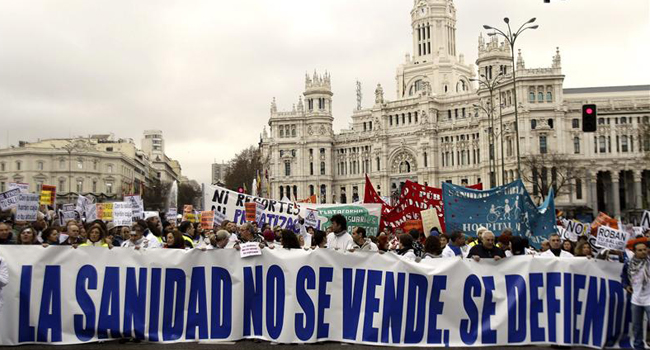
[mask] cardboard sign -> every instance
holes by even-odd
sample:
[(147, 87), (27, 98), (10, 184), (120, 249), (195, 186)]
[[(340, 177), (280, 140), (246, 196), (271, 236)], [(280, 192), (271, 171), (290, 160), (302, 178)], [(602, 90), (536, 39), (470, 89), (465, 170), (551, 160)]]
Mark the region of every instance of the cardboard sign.
[(251, 222), (252, 222), (256, 221), (257, 213), (257, 204), (254, 202), (249, 202), (245, 203), (245, 217), (246, 221)]
[(32, 222), (37, 220), (37, 214), (39, 207), (39, 194), (28, 194), (20, 193), (18, 196), (17, 208), (15, 217), (15, 221), (25, 221)]
[(415, 229), (421, 232), (423, 232), (423, 224), (421, 220), (406, 220), (403, 225), (404, 231), (408, 233), (410, 230)]
[(429, 236), (431, 231), (434, 227), (438, 229), (438, 232), (442, 232), (442, 230), (438, 214), (435, 208), (431, 208), (421, 211), (422, 221), (424, 232), (427, 237)]
[(643, 230), (650, 230), (650, 211), (644, 211), (640, 226)]
[(601, 212), (599, 212), (599, 213), (595, 220), (592, 222), (591, 227), (591, 234), (593, 235), (597, 235), (597, 231), (600, 226), (607, 226), (616, 230), (620, 229), (619, 228), (618, 225), (618, 221), (612, 218), (606, 214)]
[(143, 201), (140, 195), (134, 195), (132, 196), (124, 196), (124, 201), (130, 203), (132, 211), (132, 221), (139, 220), (144, 218), (144, 210)]
[(202, 211), (200, 215), (200, 223), (202, 228), (206, 230), (208, 230), (213, 229), (214, 225), (215, 217), (214, 219), (215, 213), (212, 211)]
[(40, 204), (43, 205), (48, 205), (52, 206), (55, 204), (56, 198), (56, 186), (48, 185), (43, 185), (42, 187), (40, 199)]
[(240, 244), (240, 257), (242, 258), (246, 258), (248, 257), (261, 255), (261, 249), (259, 245), (260, 243), (255, 242), (252, 242), (248, 243), (244, 243)]
[(18, 188), (19, 189), (21, 193), (29, 193), (29, 184), (27, 183), (9, 183), (8, 185), (8, 189), (14, 189)]
[(16, 206), (18, 202), (18, 196), (21, 192), (19, 188), (16, 188), (0, 193), (0, 210), (4, 211), (12, 208)]
[(133, 217), (132, 203), (128, 202), (114, 202), (113, 205), (113, 221), (116, 226), (131, 226)]
[(600, 226), (597, 232), (597, 236), (596, 245), (600, 247), (605, 248), (617, 250), (624, 250), (626, 244), (629, 238), (629, 234), (627, 232), (621, 231), (604, 226)]
[(96, 209), (97, 207), (96, 214), (97, 218), (103, 221), (112, 221), (113, 219), (113, 203), (99, 203), (101, 204), (96, 204)]

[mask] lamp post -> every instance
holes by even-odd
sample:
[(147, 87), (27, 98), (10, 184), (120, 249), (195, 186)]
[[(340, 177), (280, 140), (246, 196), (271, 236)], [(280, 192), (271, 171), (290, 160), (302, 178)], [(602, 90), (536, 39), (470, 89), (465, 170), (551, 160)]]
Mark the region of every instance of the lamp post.
[(496, 184), (496, 180), (494, 175), (495, 171), (494, 154), (494, 135), (492, 113), (483, 106), (478, 104), (472, 104), (476, 111), (481, 110), (487, 114), (489, 119), (488, 118), (489, 124), (488, 128), (489, 144), (489, 161), (490, 183), (490, 187), (494, 187)]
[(501, 94), (499, 90), (499, 108), (500, 130), (501, 152), (501, 162), (502, 182), (504, 186), (505, 184), (505, 173), (504, 158), (505, 160), (504, 153), (504, 145), (503, 136), (504, 132), (503, 123), (503, 117), (502, 113), (503, 101), (501, 101)]
[(499, 35), (505, 38), (511, 49), (512, 70), (513, 76), (513, 93), (515, 109), (515, 130), (517, 141), (516, 139), (517, 159), (517, 178), (521, 179), (521, 169), (520, 148), (519, 129), (517, 105), (516, 73), (516, 66), (514, 57), (515, 45), (516, 40), (526, 29), (537, 29), (539, 25), (527, 26), (527, 25), (535, 22), (536, 18), (532, 18), (521, 26), (517, 31), (513, 33), (510, 26), (508, 16), (503, 20), (507, 24), (508, 30), (507, 34), (501, 30), (488, 25), (483, 25), (484, 29), (489, 30), (494, 30), (495, 32), (488, 33), (488, 36)]
[[(490, 130), (490, 166), (491, 182), (493, 174), (496, 170), (496, 164), (494, 148), (494, 118), (493, 114), (494, 110), (494, 91), (496, 87), (501, 81), (504, 74), (500, 73), (494, 78), (489, 79), (483, 74), (480, 75), (481, 79), (469, 79), (472, 81), (477, 81), (479, 84), (479, 91), (482, 86), (487, 89), (488, 89), (490, 97), (490, 101), (488, 105), (489, 111), (482, 106), (474, 105), (475, 109), (479, 107), (487, 113), (489, 118)], [(503, 173), (502, 175), (502, 183), (504, 180)]]

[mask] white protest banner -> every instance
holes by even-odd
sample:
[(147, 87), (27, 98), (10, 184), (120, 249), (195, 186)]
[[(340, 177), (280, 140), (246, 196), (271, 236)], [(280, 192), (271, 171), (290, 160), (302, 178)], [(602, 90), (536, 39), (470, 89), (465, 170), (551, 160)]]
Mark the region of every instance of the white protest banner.
[(168, 221), (173, 221), (177, 220), (177, 208), (169, 208), (166, 213), (166, 216), (165, 216)]
[(644, 231), (642, 227), (635, 226), (634, 228), (633, 226), (634, 236), (635, 237), (645, 234), (644, 233)]
[(29, 184), (27, 183), (17, 183), (13, 182), (8, 184), (8, 189), (19, 189), (21, 193), (29, 193)]
[(617, 230), (604, 226), (599, 226), (597, 233), (596, 245), (600, 247), (605, 248), (617, 250), (624, 250), (626, 244), (629, 238), (629, 234), (626, 232)]
[(563, 220), (564, 227), (566, 228), (567, 234), (568, 239), (572, 241), (572, 242), (576, 242), (578, 237), (588, 235), (591, 225), (592, 224), (588, 224), (573, 220)]
[(97, 220), (97, 208), (95, 204), (86, 204), (85, 207), (84, 211), (86, 219), (86, 222), (91, 222), (95, 220)]
[(40, 194), (19, 193), (16, 213), (15, 218), (16, 221), (25, 221), (32, 222), (37, 220), (37, 214), (39, 207)]
[(499, 261), (442, 258), (418, 263), (405, 261), (395, 254), (292, 249), (262, 249), (262, 255), (241, 259), (241, 253), (232, 248), (189, 254), (183, 250), (159, 249), (143, 252), (126, 249), (50, 247), (0, 246), (0, 254), (8, 263), (8, 283), (3, 288), (4, 307), (0, 313), (0, 345), (13, 346), (32, 343), (66, 345), (131, 337), (150, 342), (234, 341), (253, 338), (284, 343), (344, 342), (356, 345), (389, 346), (502, 348), (554, 345), (598, 348), (630, 347), (632, 325), (628, 305), (630, 296), (620, 283), (621, 263), (597, 263), (586, 259), (555, 259), (516, 255)]
[(640, 226), (645, 230), (650, 230), (650, 211), (644, 211), (644, 214), (643, 214)]
[(4, 192), (0, 193), (0, 210), (4, 211), (12, 208), (16, 206), (18, 201), (18, 195), (23, 192), (18, 188), (14, 188)]
[(80, 194), (78, 194), (76, 205), (74, 210), (78, 212), (81, 216), (85, 211), (86, 206), (93, 204), (93, 200)]
[(59, 219), (59, 225), (64, 226), (70, 221), (75, 220), (78, 218), (78, 212), (74, 210), (60, 210), (58, 211)]
[(252, 242), (248, 243), (244, 243), (240, 244), (240, 256), (241, 258), (245, 258), (253, 256), (258, 256), (262, 254), (260, 246), (260, 243), (255, 242)]
[(221, 226), (222, 222), (226, 220), (226, 216), (221, 212), (220, 211), (216, 211), (215, 213), (214, 211), (214, 220), (215, 226)]
[(143, 219), (144, 217), (144, 208), (143, 201), (140, 195), (134, 195), (130, 196), (124, 196), (124, 201), (130, 203), (132, 209), (132, 213), (133, 217), (132, 220), (136, 220)]
[(132, 207), (130, 202), (113, 202), (113, 210), (112, 214), (113, 218), (113, 223), (117, 226), (131, 226), (132, 222), (133, 214)]
[(226, 219), (234, 222), (239, 225), (243, 224), (246, 220), (246, 203), (253, 202), (262, 204), (263, 210), (261, 217), (257, 221), (260, 226), (266, 223), (273, 227), (280, 226), (284, 229), (295, 230), (295, 224), (299, 216), (306, 218), (308, 209), (317, 210), (318, 224), (315, 228), (324, 231), (330, 224), (329, 220), (333, 214), (341, 214), (346, 217), (348, 224), (348, 231), (355, 227), (364, 227), (368, 235), (373, 236), (378, 234), (379, 223), (381, 214), (381, 204), (318, 204), (285, 202), (253, 196), (232, 191), (222, 187), (212, 185), (205, 188), (204, 201), (204, 208), (223, 213)]

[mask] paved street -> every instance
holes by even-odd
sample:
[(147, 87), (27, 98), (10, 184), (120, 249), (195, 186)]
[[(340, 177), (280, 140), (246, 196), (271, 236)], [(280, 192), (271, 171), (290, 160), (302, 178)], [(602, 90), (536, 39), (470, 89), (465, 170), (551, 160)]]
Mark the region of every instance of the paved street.
[[(230, 350), (236, 348), (239, 350), (248, 350), (265, 349), (269, 347), (271, 343), (265, 342), (256, 342), (247, 340), (234, 343), (218, 343), (214, 342), (198, 343), (150, 344), (152, 343), (142, 343), (138, 344), (132, 343), (120, 344), (116, 342), (95, 343), (82, 345), (56, 346), (55, 350), (113, 350), (129, 348), (135, 349), (152, 350), (156, 349), (173, 350), (186, 350), (195, 349), (199, 350), (210, 349), (217, 349)], [(315, 350), (350, 350), (351, 348), (366, 347), (361, 345), (343, 345), (339, 343), (329, 342), (310, 345), (274, 345), (273, 349), (296, 349), (302, 347)], [(19, 350), (43, 350), (43, 345), (30, 345), (28, 346), (21, 346)], [(424, 349), (416, 347), (406, 347), (402, 348), (394, 347), (371, 347), (378, 349)], [(510, 347), (514, 348), (555, 349), (551, 347), (522, 346), (520, 347)], [(477, 349), (480, 347), (459, 347), (453, 349)], [(588, 349), (581, 347), (574, 347), (573, 349)]]

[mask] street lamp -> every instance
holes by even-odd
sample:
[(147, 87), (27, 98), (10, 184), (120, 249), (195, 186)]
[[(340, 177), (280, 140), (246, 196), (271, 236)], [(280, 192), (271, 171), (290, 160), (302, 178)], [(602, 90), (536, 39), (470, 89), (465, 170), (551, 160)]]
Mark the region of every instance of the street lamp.
[[(494, 91), (503, 77), (503, 73), (501, 72), (494, 78), (489, 79), (483, 74), (480, 75), (481, 79), (469, 79), (472, 81), (477, 81), (479, 84), (479, 91), (482, 86), (488, 89), (490, 97), (490, 101), (488, 105), (489, 111), (482, 106), (474, 104), (475, 109), (481, 108), (489, 116), (490, 134), (490, 176), (491, 182), (497, 182), (492, 179), (493, 174), (496, 170), (496, 164), (494, 148), (494, 118), (493, 114), (494, 110)], [(502, 183), (504, 180), (502, 168)], [(503, 149), (503, 140), (501, 140), (502, 146)]]
[(513, 76), (513, 90), (515, 110), (515, 123), (517, 158), (517, 178), (521, 179), (521, 169), (520, 148), (519, 129), (517, 105), (516, 75), (516, 66), (514, 56), (516, 39), (518, 38), (521, 33), (528, 29), (537, 29), (539, 25), (526, 26), (536, 21), (536, 18), (532, 18), (521, 26), (517, 31), (513, 33), (510, 26), (508, 16), (503, 20), (507, 24), (508, 30), (507, 34), (501, 30), (488, 25), (483, 25), (483, 28), (487, 30), (493, 30), (495, 31), (487, 34), (490, 36), (499, 35), (505, 38), (511, 49), (512, 70)]

